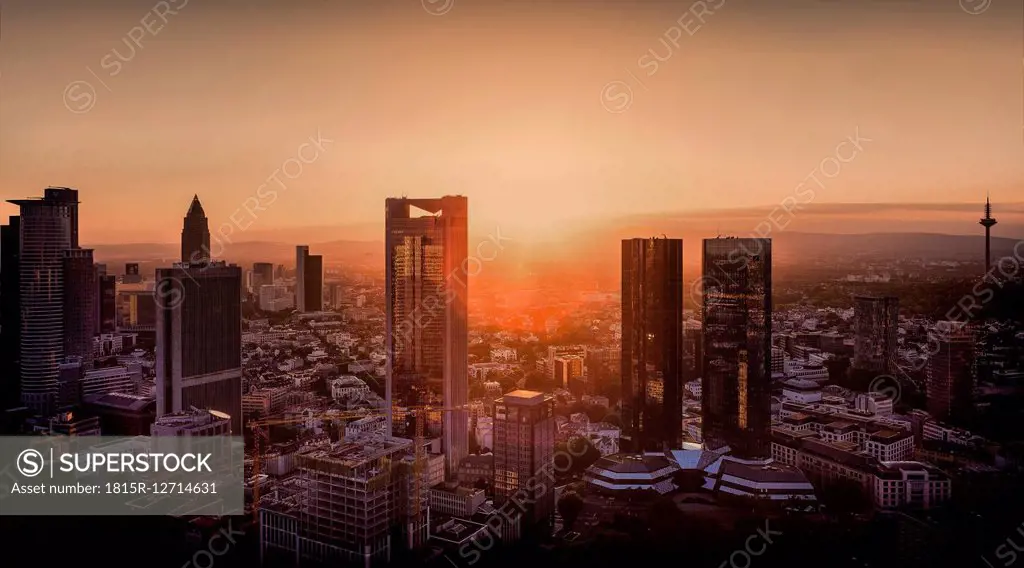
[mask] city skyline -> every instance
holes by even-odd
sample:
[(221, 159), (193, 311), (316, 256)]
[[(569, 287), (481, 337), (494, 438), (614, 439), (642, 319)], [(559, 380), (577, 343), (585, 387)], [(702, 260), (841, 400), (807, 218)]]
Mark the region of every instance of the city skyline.
[(0, 0), (0, 457), (0, 533), (13, 543), (5, 557), (61, 567), (98, 559), (112, 568), (390, 568), (647, 567), (675, 559), (692, 568), (803, 566), (902, 568), (1014, 564), (1024, 495), (1024, 10), (1020, 0), (100, 0)]

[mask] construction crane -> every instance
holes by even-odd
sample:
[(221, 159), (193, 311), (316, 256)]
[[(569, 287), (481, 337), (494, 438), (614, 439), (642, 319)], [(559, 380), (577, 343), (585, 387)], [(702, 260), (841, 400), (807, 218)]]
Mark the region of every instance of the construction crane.
[[(254, 523), (259, 523), (258, 508), (260, 498), (260, 486), (258, 478), (260, 474), (260, 442), (269, 442), (269, 430), (271, 426), (300, 424), (309, 420), (346, 420), (380, 416), (384, 416), (383, 412), (348, 411), (329, 414), (303, 415), (290, 418), (272, 418), (250, 421), (247, 426), (254, 432), (254, 472), (253, 501), (252, 506)], [(423, 478), (426, 459), (424, 450), (425, 440), (425, 418), (432, 412), (441, 412), (468, 411), (469, 404), (452, 407), (435, 406), (429, 405), (406, 407), (414, 415), (415, 424), (413, 474), (413, 486), (411, 501), (415, 506), (412, 515), (413, 527), (420, 527), (423, 523)]]

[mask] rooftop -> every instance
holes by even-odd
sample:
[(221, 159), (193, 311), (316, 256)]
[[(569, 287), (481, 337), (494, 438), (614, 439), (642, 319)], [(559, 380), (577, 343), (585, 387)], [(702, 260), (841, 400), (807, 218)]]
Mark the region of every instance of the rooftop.
[(533, 405), (540, 404), (545, 399), (545, 394), (540, 392), (520, 389), (518, 390), (512, 391), (503, 395), (504, 402), (519, 405)]

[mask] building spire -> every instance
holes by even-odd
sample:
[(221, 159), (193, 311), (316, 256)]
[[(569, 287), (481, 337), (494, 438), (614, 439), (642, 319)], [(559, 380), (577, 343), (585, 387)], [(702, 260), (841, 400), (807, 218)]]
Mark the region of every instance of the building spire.
[(197, 216), (205, 217), (205, 213), (202, 206), (197, 194), (194, 194), (194, 196), (187, 213), (187, 216)]

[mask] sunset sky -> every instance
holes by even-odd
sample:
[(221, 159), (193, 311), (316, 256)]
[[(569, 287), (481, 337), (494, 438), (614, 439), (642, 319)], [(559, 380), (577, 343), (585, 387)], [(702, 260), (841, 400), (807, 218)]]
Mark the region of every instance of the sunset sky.
[[(691, 1), (536, 0), (259, 0), (4, 0), (0, 52), (0, 197), (38, 196), (47, 184), (80, 188), (82, 243), (174, 242), (193, 193), (199, 193), (213, 229), (233, 216), (254, 233), (283, 227), (382, 224), (385, 196), (469, 195), (472, 224), (482, 231), (496, 223), (517, 234), (545, 239), (612, 216), (777, 205), (825, 159), (853, 152), (836, 146), (858, 132), (870, 142), (815, 192), (814, 203), (958, 203), (982, 201), (987, 190), (997, 203), (1024, 202), (1024, 7), (1019, 0), (831, 0), (708, 0), (703, 24), (688, 11)], [(244, 216), (243, 206), (272, 173), (318, 133), (331, 141), (300, 173), (255, 220)], [(179, 13), (152, 16), (160, 3)], [(129, 32), (144, 21), (156, 32)], [(651, 49), (662, 59), (652, 75)], [(4, 217), (17, 211), (6, 203), (0, 209)]]

